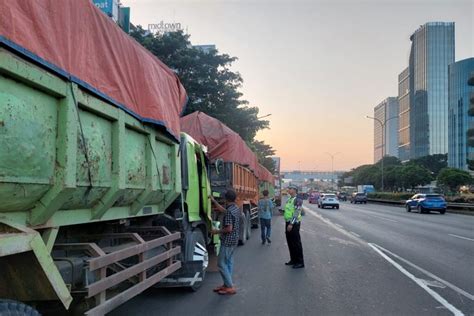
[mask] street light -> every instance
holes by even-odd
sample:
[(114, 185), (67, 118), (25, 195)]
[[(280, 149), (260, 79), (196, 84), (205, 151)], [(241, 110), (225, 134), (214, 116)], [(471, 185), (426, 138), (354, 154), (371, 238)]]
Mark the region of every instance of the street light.
[(332, 167), (331, 171), (332, 177), (333, 189), (334, 187), (334, 157), (339, 154), (340, 154), (340, 152), (332, 153), (326, 152), (326, 154), (328, 154), (331, 158), (332, 163)]
[(381, 172), (381, 190), (383, 193), (384, 189), (384, 160), (385, 152), (384, 154), (385, 146), (385, 133), (386, 123), (391, 120), (399, 117), (395, 116), (384, 120), (383, 122), (379, 119), (374, 117), (366, 116), (366, 118), (371, 119), (379, 123), (382, 129), (382, 150), (381, 167), (382, 171)]

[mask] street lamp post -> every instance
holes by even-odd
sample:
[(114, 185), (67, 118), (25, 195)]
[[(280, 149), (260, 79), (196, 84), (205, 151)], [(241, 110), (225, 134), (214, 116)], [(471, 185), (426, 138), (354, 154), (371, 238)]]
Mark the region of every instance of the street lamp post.
[(366, 116), (366, 118), (372, 119), (380, 124), (382, 131), (382, 149), (381, 168), (381, 190), (383, 193), (384, 189), (384, 167), (385, 147), (385, 138), (386, 130), (385, 132), (386, 124), (387, 122), (393, 119), (398, 118), (398, 116), (395, 116), (384, 120), (383, 122), (379, 119), (374, 117)]
[(326, 152), (326, 154), (328, 154), (331, 158), (332, 167), (331, 169), (332, 179), (333, 189), (334, 187), (334, 157), (339, 154), (340, 154), (340, 152), (332, 153)]

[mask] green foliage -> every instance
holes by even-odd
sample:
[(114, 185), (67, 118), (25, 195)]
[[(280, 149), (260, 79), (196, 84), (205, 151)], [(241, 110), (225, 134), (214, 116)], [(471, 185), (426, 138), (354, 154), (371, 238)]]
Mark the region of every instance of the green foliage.
[[(416, 164), (411, 163), (405, 165), (397, 164), (397, 160), (391, 158), (391, 162), (388, 167), (384, 167), (384, 188), (393, 191), (397, 191), (403, 188), (407, 189), (426, 184), (433, 180), (433, 177), (430, 170)], [(344, 178), (352, 176), (353, 178), (353, 185), (372, 184), (378, 191), (381, 187), (381, 165), (377, 164), (372, 165), (362, 165), (343, 175)]]
[(231, 70), (231, 65), (238, 59), (225, 54), (220, 54), (216, 49), (206, 52), (192, 46), (188, 35), (180, 31), (157, 35), (146, 33), (141, 27), (137, 27), (130, 33), (133, 37), (168, 66), (175, 71), (186, 89), (189, 99), (184, 115), (197, 111), (201, 111), (216, 118), (238, 133), (246, 141), (251, 142), (258, 131), (269, 127), (269, 122), (265, 120), (259, 120), (257, 116), (259, 111), (257, 107), (249, 107), (247, 101), (242, 99), (242, 93), (238, 90), (242, 87), (243, 80), (240, 74)]
[(472, 184), (473, 180), (469, 172), (454, 168), (443, 168), (440, 172), (437, 178), (439, 185), (444, 186), (450, 190), (451, 192), (455, 192), (462, 185), (467, 185)]
[(382, 159), (380, 160), (375, 164), (380, 167), (381, 167), (382, 161), (383, 159), (384, 168), (391, 166), (398, 166), (402, 165), (401, 161), (396, 157), (390, 156), (386, 156)]
[(253, 142), (249, 143), (248, 144), (251, 149), (255, 152), (258, 158), (260, 164), (261, 164), (271, 172), (272, 174), (275, 173), (275, 164), (272, 158), (271, 158), (275, 153), (275, 152), (271, 146), (261, 141), (254, 140)]
[(405, 201), (409, 199), (413, 196), (413, 193), (395, 193), (381, 192), (379, 193), (371, 193), (367, 194), (368, 198), (385, 200), (394, 201)]
[(406, 164), (401, 171), (401, 175), (403, 187), (408, 188), (413, 188), (419, 185), (424, 185), (430, 183), (433, 179), (430, 171), (424, 167), (414, 164)]
[(168, 66), (178, 75), (188, 94), (188, 102), (184, 115), (197, 111), (201, 111), (219, 120), (236, 132), (254, 149), (258, 156), (260, 163), (272, 171), (274, 170), (273, 162), (268, 156), (275, 154), (271, 146), (254, 140), (258, 131), (269, 127), (269, 121), (258, 119), (259, 107), (251, 107), (246, 100), (242, 99), (243, 94), (239, 91), (242, 86), (243, 80), (240, 74), (231, 70), (231, 66), (238, 59), (227, 54), (222, 54), (215, 50), (206, 52), (192, 46), (189, 35), (185, 34), (181, 31), (167, 33), (163, 35), (155, 35), (149, 33), (139, 26), (132, 29), (130, 35)]
[(430, 155), (421, 157), (411, 160), (407, 163), (412, 164), (413, 164), (424, 167), (425, 168), (432, 172), (432, 173), (435, 178), (439, 174), (440, 170), (447, 167), (447, 154), (433, 154), (435, 155)]

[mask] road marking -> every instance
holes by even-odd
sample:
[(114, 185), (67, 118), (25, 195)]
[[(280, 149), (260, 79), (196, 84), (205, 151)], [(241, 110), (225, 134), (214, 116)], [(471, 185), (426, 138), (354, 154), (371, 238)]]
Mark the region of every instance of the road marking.
[(337, 226), (340, 228), (345, 228), (341, 225), (336, 223), (333, 224)]
[(337, 231), (343, 234), (357, 242), (360, 245), (365, 247), (367, 246), (367, 242), (363, 240), (363, 239), (352, 234), (343, 228), (336, 226), (339, 224), (336, 224), (325, 218), (317, 212), (304, 206), (303, 206), (307, 212), (307, 214), (310, 214), (328, 225)]
[(357, 236), (355, 237), (359, 237), (360, 239), (361, 236), (354, 232), (350, 231), (351, 234)]
[(368, 215), (366, 216), (371, 216), (381, 219), (393, 222), (398, 222), (397, 220), (389, 219), (381, 216), (370, 214), (372, 215)]
[(440, 278), (428, 271), (407, 260), (388, 250), (378, 245), (374, 244), (372, 245), (374, 245), (380, 249), (396, 258), (414, 268), (425, 274), (430, 277), (444, 284), (448, 287), (460, 294), (473, 301), (474, 301), (474, 295), (471, 294), (463, 290), (447, 281)]
[(454, 237), (467, 240), (472, 241), (474, 241), (474, 239), (473, 239), (466, 237), (461, 236), (452, 234), (447, 234), (449, 235), (453, 237)]
[(386, 260), (401, 272), (413, 281), (423, 289), (446, 308), (450, 311), (456, 316), (461, 316), (465, 315), (462, 312), (452, 305), (437, 293), (427, 286), (422, 280), (417, 278), (412, 274), (405, 269), (399, 264), (394, 261), (378, 248), (379, 246), (375, 244), (369, 243), (369, 247), (370, 246), (379, 254)]

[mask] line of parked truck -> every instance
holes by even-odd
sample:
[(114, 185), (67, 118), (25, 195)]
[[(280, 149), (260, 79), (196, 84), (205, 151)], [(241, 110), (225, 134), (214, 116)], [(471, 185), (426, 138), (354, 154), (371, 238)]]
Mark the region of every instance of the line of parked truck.
[(218, 196), (231, 187), (238, 193), (238, 203), (242, 210), (240, 240), (243, 245), (251, 235), (251, 226), (257, 225), (255, 205), (261, 191), (267, 189), (273, 192), (273, 177), (258, 161), (239, 136), (220, 122), (202, 113), (195, 113), (181, 119), (186, 93), (174, 73), (122, 31), (88, 0), (66, 1), (29, 0), (25, 1), (0, 1), (0, 21), (0, 202), (0, 313), (36, 315), (36, 308), (48, 314), (51, 308), (71, 312), (102, 316), (151, 286), (184, 286), (197, 290), (204, 280), (210, 256), (218, 251), (219, 239), (209, 232), (220, 224), (211, 208), (210, 195)]

